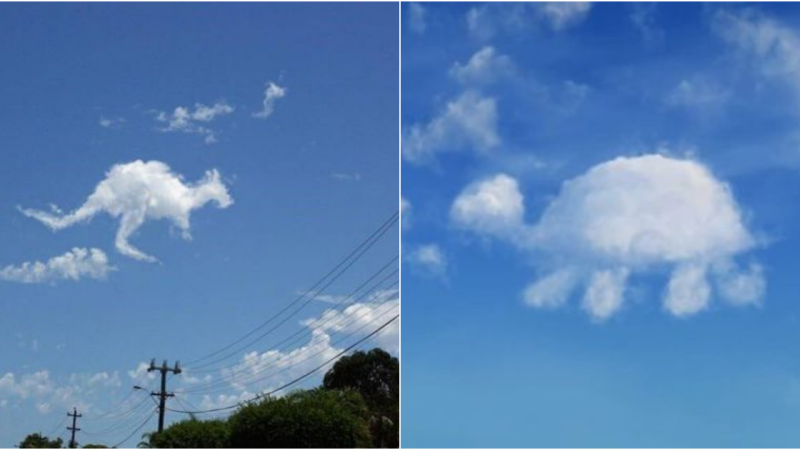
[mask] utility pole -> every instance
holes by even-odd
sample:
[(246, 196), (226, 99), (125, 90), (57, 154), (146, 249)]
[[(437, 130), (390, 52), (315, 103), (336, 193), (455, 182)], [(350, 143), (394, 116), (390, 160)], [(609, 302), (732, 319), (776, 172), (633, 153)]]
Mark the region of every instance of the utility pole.
[(166, 392), (166, 376), (170, 371), (176, 375), (181, 373), (182, 371), (178, 362), (176, 362), (174, 368), (169, 368), (165, 359), (161, 367), (155, 367), (155, 357), (151, 362), (148, 372), (159, 371), (161, 375), (161, 390), (156, 392), (151, 392), (151, 395), (159, 397), (159, 414), (158, 433), (162, 433), (164, 426), (164, 419), (166, 408), (166, 401), (167, 397), (174, 397), (174, 393), (170, 393)]
[(72, 413), (67, 413), (68, 416), (72, 418), (72, 427), (67, 427), (67, 430), (71, 430), (71, 437), (69, 445), (69, 448), (76, 448), (77, 444), (75, 440), (75, 435), (76, 431), (80, 431), (81, 429), (76, 427), (77, 419), (78, 418), (82, 417), (82, 415), (77, 413), (77, 410), (74, 406)]

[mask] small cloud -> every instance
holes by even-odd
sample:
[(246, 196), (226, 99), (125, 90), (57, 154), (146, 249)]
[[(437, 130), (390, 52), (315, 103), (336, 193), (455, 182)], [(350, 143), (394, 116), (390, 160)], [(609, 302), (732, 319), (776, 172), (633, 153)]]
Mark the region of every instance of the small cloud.
[(473, 55), (467, 63), (463, 65), (458, 62), (455, 63), (450, 70), (450, 76), (465, 85), (478, 85), (489, 84), (499, 79), (509, 75), (513, 72), (514, 66), (510, 58), (506, 55), (497, 54), (496, 50), (491, 46), (485, 46)]
[(159, 130), (163, 132), (178, 132), (203, 135), (205, 144), (211, 144), (217, 142), (216, 132), (205, 124), (212, 122), (218, 117), (230, 114), (234, 112), (234, 108), (223, 101), (210, 106), (199, 103), (195, 104), (193, 111), (190, 107), (177, 106), (172, 113), (167, 113), (162, 111), (157, 113), (156, 120), (167, 125)]
[(411, 251), (406, 260), (418, 271), (427, 275), (438, 277), (442, 277), (446, 274), (448, 262), (446, 257), (439, 246), (435, 244), (422, 245)]
[(579, 24), (585, 20), (591, 10), (592, 4), (589, 2), (545, 2), (535, 4), (540, 15), (545, 18), (551, 28), (555, 31), (563, 30)]
[(710, 81), (696, 77), (693, 79), (683, 79), (667, 94), (664, 100), (665, 104), (669, 107), (676, 108), (685, 108), (706, 111), (712, 108), (717, 108), (728, 100), (730, 94), (725, 90), (716, 84)]
[(657, 44), (662, 42), (664, 38), (664, 32), (655, 25), (655, 14), (657, 6), (656, 2), (646, 3), (637, 3), (631, 3), (632, 10), (630, 15), (630, 19), (633, 25), (640, 33), (646, 44)]
[(271, 81), (267, 83), (264, 95), (263, 108), (260, 112), (253, 113), (253, 117), (261, 119), (265, 119), (271, 116), (274, 111), (274, 106), (277, 100), (285, 97), (288, 91), (285, 87), (281, 87)]
[(421, 4), (414, 2), (409, 4), (408, 12), (409, 24), (410, 30), (418, 34), (423, 34), (426, 30), (427, 26), (426, 19), (426, 9)]
[(405, 197), (401, 197), (400, 213), (401, 219), (401, 228), (406, 229), (410, 228), (411, 222), (412, 206), (410, 202)]
[(497, 111), (495, 98), (489, 97), (484, 97), (473, 91), (467, 91), (458, 98), (448, 103), (443, 111), (426, 125), (412, 125), (404, 135), (402, 141), (402, 153), (404, 158), (410, 162), (422, 163), (431, 161), (436, 153), (446, 151), (469, 150), (476, 150), (480, 152), (486, 152), (499, 146), (501, 141), (498, 135), (497, 126)]
[(119, 117), (115, 118), (101, 117), (98, 124), (104, 128), (111, 129), (121, 129), (124, 125), (126, 123), (126, 119)]
[[(107, 256), (102, 250), (96, 249), (75, 248), (65, 254), (52, 258), (45, 262), (26, 262), (17, 266), (7, 266), (0, 269), (0, 280), (24, 283), (44, 283), (65, 280), (77, 281), (83, 278), (100, 279), (105, 279), (110, 272), (116, 269), (109, 264)], [(38, 341), (34, 339), (32, 346), (34, 351), (38, 349)]]
[(335, 172), (331, 174), (331, 178), (340, 181), (359, 181), (363, 178), (360, 173), (345, 173)]

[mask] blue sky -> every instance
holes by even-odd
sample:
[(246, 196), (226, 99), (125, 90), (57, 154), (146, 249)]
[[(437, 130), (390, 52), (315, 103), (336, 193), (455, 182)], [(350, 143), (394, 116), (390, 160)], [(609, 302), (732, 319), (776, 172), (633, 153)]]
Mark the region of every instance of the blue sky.
[(796, 262), (800, 244), (795, 202), (800, 194), (798, 124), (800, 109), (800, 9), (791, 4), (402, 4), (402, 166), (404, 289), (403, 445), (411, 447), (775, 447), (796, 446), (800, 436), (800, 374)]
[[(128, 396), (133, 385), (149, 382), (136, 368), (151, 358), (188, 361), (208, 354), (265, 321), (327, 271), (397, 210), (399, 187), (397, 144), (398, 59), (397, 4), (311, 5), (288, 4), (0, 5), (0, 150), (0, 414), (0, 446), (13, 446), (29, 432), (55, 430), (53, 437), (65, 434), (59, 423), (74, 404), (86, 411), (78, 441), (114, 444), (144, 420), (152, 409), (141, 393)], [(375, 327), (379, 313), (397, 308), (397, 293), (390, 276), (351, 306), (342, 298), (398, 253), (396, 225), (351, 269), (276, 332), (219, 364), (257, 371), (265, 363), (291, 367), (279, 376), (239, 388), (223, 382), (207, 399), (200, 388), (222, 374), (187, 372), (169, 383), (173, 389), (199, 389), (183, 398), (197, 407), (223, 405), (286, 381)], [(278, 355), (261, 353), (298, 330), (309, 334)], [(343, 316), (338, 329), (300, 323), (317, 319), (328, 309), (328, 317)], [(377, 344), (397, 353), (397, 326), (378, 337)], [(317, 384), (320, 377), (312, 377), (303, 387)], [(368, 319), (367, 328), (352, 327)], [(153, 420), (142, 431), (155, 429)]]

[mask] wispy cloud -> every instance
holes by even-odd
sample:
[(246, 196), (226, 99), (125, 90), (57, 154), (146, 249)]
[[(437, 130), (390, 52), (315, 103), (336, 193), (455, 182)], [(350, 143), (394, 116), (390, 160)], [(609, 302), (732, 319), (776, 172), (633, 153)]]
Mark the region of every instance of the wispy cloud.
[(461, 83), (467, 85), (479, 85), (491, 83), (509, 75), (514, 71), (514, 65), (510, 58), (506, 55), (498, 54), (494, 47), (490, 46), (486, 46), (478, 51), (464, 65), (458, 62), (454, 63), (450, 71), (450, 75)]
[(339, 172), (335, 172), (331, 174), (332, 178), (339, 181), (360, 181), (362, 178), (361, 174), (356, 172), (348, 173)]
[(226, 208), (234, 203), (217, 170), (212, 168), (198, 183), (188, 184), (184, 183), (182, 176), (173, 172), (166, 164), (158, 161), (136, 161), (113, 166), (82, 206), (68, 214), (30, 209), (20, 209), (23, 214), (39, 221), (55, 231), (88, 221), (98, 214), (105, 213), (120, 220), (115, 242), (117, 250), (124, 255), (144, 261), (157, 261), (154, 257), (145, 254), (129, 243), (129, 237), (148, 220), (168, 219), (181, 231), (184, 238), (190, 240), (190, 218), (192, 211), (213, 201), (221, 208)]
[(402, 145), (402, 154), (407, 161), (412, 162), (422, 163), (431, 161), (436, 153), (449, 151), (470, 150), (485, 152), (499, 146), (501, 141), (497, 129), (497, 110), (495, 98), (485, 97), (473, 91), (468, 91), (446, 105), (445, 109), (425, 125), (412, 125), (403, 136)]
[(438, 244), (424, 244), (412, 249), (405, 259), (417, 271), (425, 275), (436, 277), (444, 277), (447, 272), (448, 262), (444, 253)]
[(409, 29), (418, 34), (423, 34), (426, 30), (427, 26), (426, 17), (427, 10), (421, 4), (414, 2), (409, 4), (408, 11)]
[(228, 115), (234, 112), (234, 107), (231, 106), (224, 102), (218, 102), (210, 107), (200, 103), (195, 104), (193, 111), (190, 107), (178, 106), (170, 113), (160, 111), (155, 120), (167, 124), (159, 130), (165, 132), (177, 132), (197, 134), (203, 135), (205, 143), (210, 144), (217, 142), (216, 132), (206, 125), (221, 116)]
[(99, 125), (104, 128), (111, 129), (121, 129), (124, 125), (127, 120), (121, 117), (111, 118), (103, 116), (99, 120)]
[(284, 87), (279, 86), (271, 81), (267, 83), (264, 94), (263, 109), (253, 114), (253, 117), (261, 119), (265, 119), (269, 117), (273, 114), (276, 102), (287, 95), (288, 90)]

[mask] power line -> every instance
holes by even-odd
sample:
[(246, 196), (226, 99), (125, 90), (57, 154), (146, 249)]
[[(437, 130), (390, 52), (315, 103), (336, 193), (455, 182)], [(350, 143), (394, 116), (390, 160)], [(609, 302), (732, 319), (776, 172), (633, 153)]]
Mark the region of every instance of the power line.
[[(189, 361), (185, 364), (191, 368), (191, 364), (194, 364), (206, 360), (226, 351), (245, 340), (268, 325), (278, 317), (312, 292), (316, 292), (317, 287), (322, 284), (331, 276), (359, 252), (363, 247), (368, 245), (367, 249), (371, 246), (392, 227), (399, 218), (399, 211), (394, 213), (385, 221), (368, 237), (363, 241), (333, 268), (302, 294), (296, 298), (269, 319), (248, 333), (229, 344), (215, 351), (200, 358)], [(349, 266), (341, 271), (337, 277), (344, 273)], [(210, 364), (205, 364), (198, 367), (205, 367)]]
[[(231, 390), (231, 387), (220, 389), (221, 386), (235, 383), (240, 384), (244, 383), (251, 384), (256, 383), (285, 372), (290, 369), (328, 350), (325, 348), (304, 358), (294, 362), (278, 371), (252, 379), (248, 379), (262, 374), (265, 370), (278, 362), (278, 360), (259, 368), (254, 372), (245, 374), (243, 377), (235, 376), (218, 380), (202, 388), (186, 390), (184, 393), (197, 393), (202, 392), (207, 394), (225, 392)], [(348, 339), (356, 334), (361, 330), (374, 322), (379, 320), (397, 307), (388, 302), (381, 305), (375, 310), (367, 311), (356, 317), (347, 317), (350, 321), (342, 325), (342, 329), (356, 322), (367, 315), (376, 311), (381, 307), (388, 304), (392, 307), (385, 310), (386, 311), (342, 337), (332, 342), (331, 347)], [(241, 368), (239, 372), (244, 372), (247, 368)], [(337, 324), (338, 325), (345, 317), (341, 317)]]
[(142, 424), (135, 429), (124, 439), (112, 447), (113, 448), (117, 448), (124, 443), (129, 440), (132, 436), (143, 428), (152, 417), (156, 414), (157, 410), (153, 410), (153, 411), (145, 420)]
[[(340, 312), (348, 306), (358, 302), (371, 293), (377, 293), (381, 285), (393, 277), (400, 271), (396, 268), (358, 297), (353, 298), (356, 293), (373, 280), (391, 265), (397, 261), (399, 257), (394, 257), (372, 275), (352, 292), (342, 300), (340, 304), (330, 310)], [(307, 326), (302, 328), (275, 344), (275, 349), (281, 351), (297, 342), (303, 337), (301, 335), (313, 333), (313, 328), (316, 328), (333, 319), (328, 319), (322, 320), (326, 317), (323, 315)], [(226, 367), (217, 367), (217, 368), (192, 371), (192, 373), (206, 373), (215, 372), (221, 370)], [(398, 281), (383, 289), (389, 289), (398, 284)], [(286, 347), (280, 349), (280, 345), (290, 342)]]
[(190, 411), (169, 409), (170, 411), (189, 414), (201, 414), (232, 409), (243, 405), (251, 403), (265, 397), (272, 395), (297, 383), (303, 380), (324, 367), (331, 362), (337, 359), (349, 351), (380, 332), (393, 322), (399, 318), (399, 313), (375, 330), (357, 341), (320, 365), (299, 377), (269, 392), (260, 394), (249, 400), (244, 401), (238, 404), (225, 407), (216, 408), (205, 410)]

